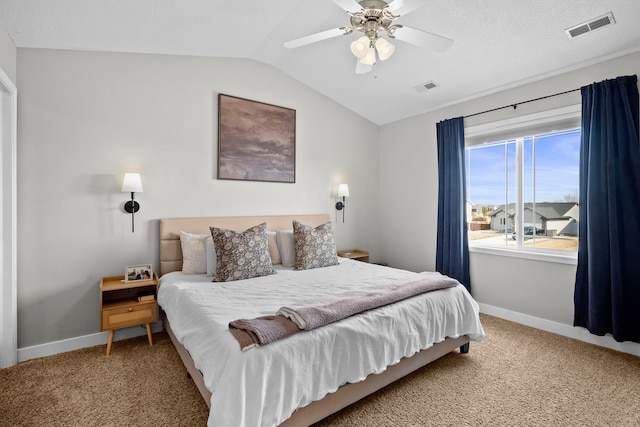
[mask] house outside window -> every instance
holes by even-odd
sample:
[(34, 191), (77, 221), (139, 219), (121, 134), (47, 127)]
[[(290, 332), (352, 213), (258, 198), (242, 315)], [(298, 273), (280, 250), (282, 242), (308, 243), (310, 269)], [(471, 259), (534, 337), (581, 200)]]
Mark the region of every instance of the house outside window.
[(539, 253), (575, 257), (577, 250), (579, 175), (580, 121), (580, 106), (573, 106), (499, 122), (481, 125), (465, 129), (466, 157), (467, 197), (471, 218), (467, 217), (470, 249), (489, 248), (522, 253)]

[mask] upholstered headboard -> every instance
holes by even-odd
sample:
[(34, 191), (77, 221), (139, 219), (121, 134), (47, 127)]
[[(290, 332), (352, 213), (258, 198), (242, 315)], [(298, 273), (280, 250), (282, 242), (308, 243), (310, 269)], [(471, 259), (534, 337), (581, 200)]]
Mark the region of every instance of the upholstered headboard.
[(246, 216), (240, 217), (208, 217), (186, 218), (160, 218), (160, 275), (175, 271), (182, 271), (182, 253), (180, 241), (180, 231), (197, 234), (205, 234), (210, 232), (209, 227), (212, 226), (230, 229), (236, 231), (243, 231), (255, 225), (266, 222), (268, 230), (281, 230), (292, 229), (292, 219), (307, 225), (314, 226), (329, 222), (329, 214), (308, 214), (305, 215)]

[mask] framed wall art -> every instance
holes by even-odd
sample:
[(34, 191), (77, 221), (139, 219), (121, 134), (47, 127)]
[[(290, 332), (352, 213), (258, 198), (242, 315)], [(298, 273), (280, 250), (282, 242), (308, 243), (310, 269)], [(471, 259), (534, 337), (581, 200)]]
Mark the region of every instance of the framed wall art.
[(295, 183), (296, 134), (296, 110), (227, 95), (218, 94), (218, 179)]

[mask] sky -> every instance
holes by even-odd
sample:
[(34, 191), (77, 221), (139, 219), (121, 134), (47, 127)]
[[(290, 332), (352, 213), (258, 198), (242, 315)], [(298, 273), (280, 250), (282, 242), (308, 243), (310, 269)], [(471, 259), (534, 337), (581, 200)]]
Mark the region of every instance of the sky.
[[(579, 167), (580, 129), (544, 135), (534, 138), (524, 138), (524, 203), (534, 202), (534, 198), (536, 203), (566, 201), (567, 195), (577, 202), (579, 187)], [(488, 144), (468, 148), (466, 153), (467, 198), (474, 205), (498, 205), (505, 204), (505, 181), (508, 185), (506, 203), (514, 203), (516, 195), (515, 191), (516, 149), (515, 139), (507, 142)]]

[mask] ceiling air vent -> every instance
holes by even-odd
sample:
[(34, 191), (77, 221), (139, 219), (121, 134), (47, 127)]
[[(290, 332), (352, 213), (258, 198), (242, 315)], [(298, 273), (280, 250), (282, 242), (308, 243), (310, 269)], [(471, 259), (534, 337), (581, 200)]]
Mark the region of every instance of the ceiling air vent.
[(587, 22), (579, 24), (570, 28), (566, 29), (565, 32), (569, 38), (574, 38), (578, 36), (597, 29), (611, 24), (615, 24), (615, 19), (611, 11), (609, 13), (593, 19)]
[(434, 81), (430, 81), (423, 84), (419, 85), (413, 88), (418, 92), (424, 92), (435, 88), (438, 87), (437, 83)]

